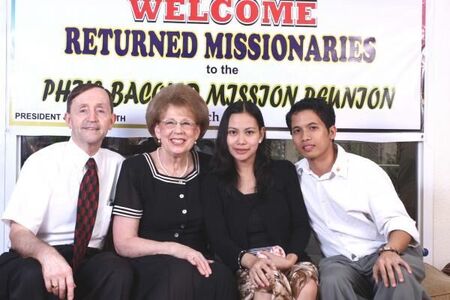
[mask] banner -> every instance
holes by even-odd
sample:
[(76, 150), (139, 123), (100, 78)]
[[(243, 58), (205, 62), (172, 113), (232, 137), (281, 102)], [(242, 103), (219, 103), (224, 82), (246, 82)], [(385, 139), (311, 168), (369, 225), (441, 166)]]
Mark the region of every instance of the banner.
[(187, 83), (199, 91), (209, 107), (211, 128), (216, 128), (228, 103), (243, 100), (254, 102), (262, 109), (268, 130), (285, 130), (284, 116), (293, 103), (304, 97), (323, 97), (335, 106), (338, 128), (350, 131), (372, 130), (421, 131), (422, 0), (375, 1), (329, 0), (305, 1), (279, 0), (159, 0), (59, 1), (41, 0), (37, 1), (14, 1), (10, 2), (8, 73), (8, 127), (19, 133), (25, 128), (39, 134), (48, 134), (53, 128), (65, 126), (63, 120), (67, 95), (80, 82), (99, 82), (114, 94), (114, 111), (118, 116), (117, 128), (132, 129), (145, 128), (145, 110), (154, 95), (165, 85), (180, 82)]

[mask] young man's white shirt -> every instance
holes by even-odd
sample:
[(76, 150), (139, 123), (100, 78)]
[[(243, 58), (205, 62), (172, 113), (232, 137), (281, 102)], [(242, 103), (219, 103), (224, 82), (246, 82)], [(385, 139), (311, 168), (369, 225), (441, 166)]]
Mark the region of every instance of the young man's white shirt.
[(310, 219), (311, 226), (319, 240), (323, 254), (327, 257), (337, 255), (343, 255), (350, 259), (355, 261), (362, 257), (372, 254), (380, 247), (387, 242), (389, 233), (395, 230), (403, 230), (411, 235), (416, 245), (419, 240), (419, 234), (414, 221), (408, 215), (403, 204), (399, 198), (389, 177), (378, 165), (370, 160), (357, 155), (346, 152), (341, 146), (337, 145), (337, 158), (331, 171), (319, 177), (311, 171), (307, 160), (303, 159), (296, 163), (297, 170), (305, 203)]

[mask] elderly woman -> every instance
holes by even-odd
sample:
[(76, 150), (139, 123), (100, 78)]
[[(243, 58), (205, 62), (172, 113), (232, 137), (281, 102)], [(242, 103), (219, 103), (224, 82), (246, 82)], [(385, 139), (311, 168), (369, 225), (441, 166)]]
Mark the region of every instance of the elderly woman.
[(129, 257), (135, 272), (135, 285), (133, 299), (235, 299), (237, 294), (233, 276), (226, 266), (208, 259), (207, 245), (202, 208), (200, 198), (200, 185), (203, 179), (208, 161), (208, 157), (195, 151), (193, 147), (197, 140), (203, 136), (209, 124), (208, 109), (204, 101), (196, 91), (187, 85), (175, 84), (164, 88), (153, 98), (147, 109), (146, 118), (148, 130), (160, 146), (155, 151), (131, 157), (124, 161), (118, 182), (114, 207), (113, 236), (116, 251), (122, 256)]

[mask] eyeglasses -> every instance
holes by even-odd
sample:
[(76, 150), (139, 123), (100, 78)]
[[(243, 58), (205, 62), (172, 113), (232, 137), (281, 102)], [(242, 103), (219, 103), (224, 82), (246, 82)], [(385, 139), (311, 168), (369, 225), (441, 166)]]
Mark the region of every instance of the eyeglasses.
[(170, 129), (174, 129), (179, 124), (183, 130), (193, 130), (196, 125), (196, 123), (192, 121), (187, 120), (179, 121), (178, 121), (171, 119), (167, 120), (165, 120), (161, 121), (165, 128)]

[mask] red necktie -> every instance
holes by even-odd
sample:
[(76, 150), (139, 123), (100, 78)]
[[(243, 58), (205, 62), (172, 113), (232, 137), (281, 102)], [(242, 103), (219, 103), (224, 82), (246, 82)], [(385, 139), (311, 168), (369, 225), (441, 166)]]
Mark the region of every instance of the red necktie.
[(77, 207), (77, 216), (75, 230), (73, 256), (73, 269), (76, 270), (84, 258), (92, 233), (95, 222), (99, 196), (99, 183), (97, 173), (95, 160), (90, 157), (86, 164), (87, 170), (81, 182)]

